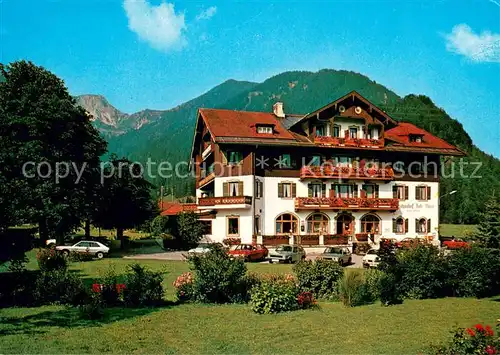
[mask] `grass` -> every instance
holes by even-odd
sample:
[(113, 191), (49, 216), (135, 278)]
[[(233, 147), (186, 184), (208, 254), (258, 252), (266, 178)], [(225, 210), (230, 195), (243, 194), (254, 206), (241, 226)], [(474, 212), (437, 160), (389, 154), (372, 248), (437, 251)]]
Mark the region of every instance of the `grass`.
[[(455, 326), (470, 326), (479, 322), (492, 324), (500, 313), (500, 303), (493, 300), (460, 299), (451, 298), (434, 300), (408, 300), (402, 305), (383, 307), (379, 304), (345, 309), (340, 303), (321, 302), (318, 310), (300, 311), (277, 315), (256, 315), (245, 305), (208, 305), (190, 304), (148, 309), (108, 309), (103, 320), (98, 322), (79, 319), (77, 310), (58, 306), (49, 306), (34, 308), (13, 308), (0, 310), (0, 353), (100, 353), (104, 352), (123, 353), (211, 354), (300, 353), (330, 353), (357, 354), (361, 353), (408, 354), (424, 350), (429, 343), (438, 343), (449, 338), (451, 329)], [(110, 259), (72, 264), (69, 268), (88, 281), (93, 280), (110, 267), (114, 267), (117, 273), (123, 272), (133, 259)], [(174, 298), (172, 283), (179, 274), (188, 270), (188, 263), (177, 261), (151, 261), (139, 261), (154, 270), (164, 271), (164, 283), (169, 300)], [(261, 264), (247, 264), (249, 271), (285, 273), (291, 271), (291, 265)]]
[(439, 234), (443, 236), (449, 236), (449, 237), (453, 236), (463, 238), (463, 237), (467, 237), (477, 231), (477, 229), (476, 225), (469, 225), (449, 224), (440, 224), (439, 229)]

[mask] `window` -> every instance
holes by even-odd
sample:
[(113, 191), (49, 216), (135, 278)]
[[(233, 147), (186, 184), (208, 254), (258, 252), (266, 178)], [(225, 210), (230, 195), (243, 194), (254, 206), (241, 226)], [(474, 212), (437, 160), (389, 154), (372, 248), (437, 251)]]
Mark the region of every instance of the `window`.
[(203, 228), (203, 235), (211, 235), (212, 233), (212, 221), (206, 220), (200, 220), (201, 223)]
[(370, 138), (374, 139), (378, 139), (379, 137), (379, 129), (377, 127), (373, 127), (371, 131), (371, 136)]
[(276, 219), (276, 234), (298, 233), (298, 218), (294, 216), (295, 215), (288, 213), (287, 213), (279, 215)]
[(415, 192), (416, 200), (430, 200), (431, 191), (431, 187), (429, 186), (417, 186)]
[(339, 138), (340, 136), (340, 126), (338, 125), (334, 125), (333, 128), (333, 135), (331, 136)]
[(332, 184), (331, 187), (330, 197), (351, 198), (357, 198), (357, 185), (343, 184)]
[(278, 183), (278, 197), (283, 198), (292, 198), (296, 196), (296, 184), (294, 183), (288, 182), (284, 182), (282, 183)]
[(223, 196), (243, 196), (243, 182), (241, 181), (230, 181), (228, 182), (224, 182), (223, 185)]
[(356, 127), (350, 127), (349, 130), (349, 138), (354, 139), (358, 138), (357, 137), (358, 128)]
[(325, 215), (322, 213), (317, 213), (310, 215), (307, 219), (307, 233), (316, 234), (328, 234), (329, 232), (329, 218)]
[(377, 185), (372, 184), (362, 185), (362, 193), (361, 197), (364, 198), (378, 198), (379, 194), (379, 186)]
[(408, 189), (409, 190), (408, 186), (400, 185), (396, 185), (392, 187), (393, 193), (393, 198), (401, 200), (407, 200), (408, 198), (409, 193)]
[(243, 156), (241, 152), (239, 151), (227, 151), (226, 155), (228, 163), (228, 164), (233, 165), (239, 164), (243, 159)]
[(348, 214), (342, 213), (336, 219), (336, 234), (343, 235), (352, 235), (354, 228), (353, 218), (352, 216)]
[(254, 218), (254, 234), (256, 235), (260, 235), (261, 233), (260, 220), (260, 216), (256, 215)]
[(279, 167), (280, 168), (291, 168), (292, 166), (291, 159), (291, 155), (289, 154), (283, 154), (279, 156), (277, 164)]
[(229, 196), (237, 196), (239, 195), (239, 191), (238, 187), (239, 183), (237, 182), (229, 182)]
[(321, 183), (310, 183), (308, 186), (308, 196), (311, 197), (324, 197), (326, 193), (326, 185), (325, 185)]
[(313, 155), (315, 156), (311, 156), (310, 162), (309, 165), (312, 166), (320, 166), (321, 162), (321, 156), (317, 155)]
[(228, 216), (227, 219), (227, 235), (230, 236), (238, 236), (239, 234), (239, 216)]
[(255, 182), (255, 198), (261, 198), (263, 195), (263, 185), (262, 181), (256, 179)]
[(271, 126), (261, 125), (257, 125), (257, 133), (266, 134), (273, 134), (273, 127)]
[(393, 219), (393, 233), (402, 234), (404, 234), (408, 232), (408, 219), (403, 219), (402, 217), (398, 217), (398, 218)]
[(417, 218), (415, 222), (416, 224), (416, 232), (419, 233), (429, 233), (431, 229), (431, 224), (430, 219), (422, 218), (418, 219)]
[(361, 233), (378, 234), (380, 233), (380, 218), (377, 216), (373, 214), (367, 214), (361, 218)]
[(321, 136), (326, 136), (326, 129), (325, 125), (317, 125), (316, 128), (316, 136), (320, 137)]
[(348, 167), (349, 166), (352, 164), (352, 157), (341, 156), (339, 157), (333, 157), (333, 159), (336, 165)]
[(409, 141), (411, 142), (422, 143), (423, 141), (423, 135), (410, 134), (409, 137)]

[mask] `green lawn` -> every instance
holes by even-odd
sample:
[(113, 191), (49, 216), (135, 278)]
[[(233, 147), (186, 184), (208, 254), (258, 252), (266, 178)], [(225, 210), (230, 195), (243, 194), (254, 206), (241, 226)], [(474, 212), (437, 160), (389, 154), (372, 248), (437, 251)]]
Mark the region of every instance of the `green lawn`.
[(469, 225), (449, 224), (440, 224), (439, 230), (439, 234), (445, 236), (451, 237), (452, 236), (463, 238), (463, 237), (467, 237), (471, 234), (477, 231), (477, 229), (476, 225)]
[[(81, 321), (74, 309), (56, 306), (33, 308), (14, 308), (0, 310), (0, 353), (99, 353), (103, 352), (124, 353), (223, 353), (227, 354), (286, 353), (353, 353), (416, 354), (428, 344), (442, 341), (448, 338), (450, 329), (455, 326), (468, 326), (481, 322), (492, 324), (500, 313), (500, 302), (492, 300), (460, 299), (439, 299), (441, 300), (409, 301), (397, 306), (383, 307), (379, 304), (347, 309), (337, 303), (321, 302), (318, 310), (300, 311), (277, 315), (256, 315), (245, 305), (181, 305), (152, 309), (107, 309), (105, 318), (101, 322)], [(102, 260), (75, 264), (70, 268), (89, 281), (97, 277), (111, 265), (120, 273), (132, 260), (110, 258)], [(140, 261), (153, 269), (165, 272), (165, 284), (168, 298), (173, 299), (172, 281), (181, 273), (189, 269), (185, 262)], [(291, 270), (291, 265), (247, 264), (250, 271), (286, 273)]]

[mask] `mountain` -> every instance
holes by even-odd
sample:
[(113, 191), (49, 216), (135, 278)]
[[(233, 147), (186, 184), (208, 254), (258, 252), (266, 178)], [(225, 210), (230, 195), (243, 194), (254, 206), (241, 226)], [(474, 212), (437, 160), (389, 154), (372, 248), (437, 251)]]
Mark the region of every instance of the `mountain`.
[[(500, 196), (500, 161), (477, 148), (461, 124), (435, 105), (430, 98), (420, 95), (399, 96), (389, 89), (363, 75), (353, 72), (324, 69), (317, 72), (298, 71), (284, 72), (259, 83), (230, 80), (218, 85), (208, 92), (173, 109), (162, 111), (145, 110), (131, 115), (126, 115), (115, 109), (103, 98), (81, 100), (81, 105), (99, 118), (93, 123), (107, 136), (109, 151), (144, 164), (149, 158), (156, 163), (167, 161), (173, 165), (180, 161), (187, 161), (189, 157), (197, 108), (204, 107), (270, 112), (275, 101), (283, 101), (286, 113), (305, 114), (327, 104), (348, 92), (355, 90), (383, 109), (396, 120), (408, 121), (459, 147), (469, 155), (464, 158), (443, 158), (444, 174), (448, 176), (453, 172), (454, 176), (443, 178), (440, 191), (442, 195), (454, 190), (458, 192), (441, 199), (441, 218), (444, 223), (475, 223), (487, 197), (494, 193)], [(195, 180), (177, 177), (159, 178), (154, 169), (151, 179), (156, 186), (165, 185), (167, 194), (173, 191), (177, 196), (193, 195)], [(475, 173), (482, 178), (470, 178), (476, 163), (482, 164), (480, 170)], [(180, 172), (187, 172), (184, 167)]]

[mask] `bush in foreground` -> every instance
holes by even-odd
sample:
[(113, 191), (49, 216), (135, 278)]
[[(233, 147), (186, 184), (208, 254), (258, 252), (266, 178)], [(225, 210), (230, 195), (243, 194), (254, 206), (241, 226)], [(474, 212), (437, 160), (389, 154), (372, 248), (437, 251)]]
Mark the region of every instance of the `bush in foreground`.
[(495, 337), (493, 329), (488, 325), (476, 324), (474, 327), (465, 329), (461, 328), (458, 329), (453, 332), (453, 339), (447, 344), (439, 346), (432, 346), (429, 353), (439, 355), (458, 355), (481, 354), (492, 355), (497, 354), (500, 349), (500, 341), (498, 337)]
[(54, 249), (43, 248), (38, 251), (36, 255), (37, 260), (40, 270), (44, 272), (47, 272), (55, 270), (67, 270), (67, 260), (62, 253)]
[(357, 272), (348, 272), (350, 273), (345, 273), (338, 283), (338, 292), (339, 298), (343, 305), (349, 307), (357, 306), (371, 303), (375, 301), (377, 295), (372, 295), (365, 279), (361, 273)]
[(59, 304), (80, 305), (84, 303), (88, 294), (81, 280), (74, 274), (65, 270), (55, 270), (51, 271), (40, 273), (35, 282), (33, 290), (33, 297), (36, 304)]
[(251, 309), (255, 312), (261, 314), (267, 314), (284, 312), (299, 309), (298, 294), (298, 288), (294, 283), (286, 280), (274, 281), (264, 280), (251, 289), (250, 303)]
[(193, 272), (193, 277), (192, 296), (195, 301), (207, 303), (224, 303), (243, 302), (247, 300), (246, 272), (247, 270), (243, 260), (229, 257), (224, 249), (219, 246), (214, 246), (209, 252), (203, 255), (188, 256), (188, 261)]
[(338, 263), (331, 261), (318, 259), (314, 261), (302, 261), (294, 265), (293, 269), (298, 281), (300, 291), (311, 292), (318, 298), (329, 299), (337, 298), (337, 281), (343, 276), (344, 270)]
[(150, 270), (146, 267), (139, 264), (131, 264), (128, 268), (125, 278), (125, 283), (126, 287), (123, 291), (123, 298), (126, 305), (133, 307), (153, 306), (163, 304), (163, 299), (164, 291), (162, 286), (163, 276), (161, 272), (157, 272)]

